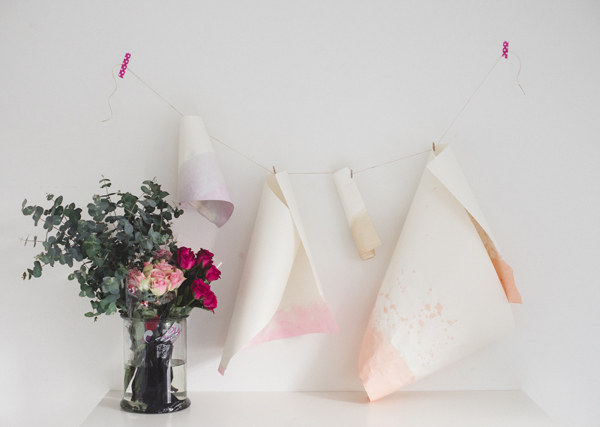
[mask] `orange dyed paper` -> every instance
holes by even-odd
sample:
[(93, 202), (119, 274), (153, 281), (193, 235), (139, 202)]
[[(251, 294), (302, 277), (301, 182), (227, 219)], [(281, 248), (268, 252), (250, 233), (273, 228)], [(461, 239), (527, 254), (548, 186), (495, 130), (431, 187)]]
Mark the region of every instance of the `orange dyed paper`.
[(432, 154), (425, 170), (382, 284), (362, 343), (359, 360), (359, 375), (371, 401), (381, 398), (434, 372), (478, 350), (509, 332), (515, 326), (509, 302), (522, 302), (515, 285), (512, 270), (503, 258), (491, 233), (488, 225), (450, 148), (439, 146), (436, 157)]

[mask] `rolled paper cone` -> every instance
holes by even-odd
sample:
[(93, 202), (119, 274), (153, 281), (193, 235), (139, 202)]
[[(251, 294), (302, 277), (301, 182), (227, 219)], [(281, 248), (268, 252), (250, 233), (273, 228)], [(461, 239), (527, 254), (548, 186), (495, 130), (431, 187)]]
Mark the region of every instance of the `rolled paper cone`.
[(521, 302), (510, 268), (502, 258), (485, 219), (450, 148), (439, 146), (429, 160), (411, 206), (402, 231), (382, 284), (361, 346), (359, 360), (359, 375), (371, 401), (381, 398), (434, 372), (472, 353), (505, 335), (515, 326), (509, 302)]
[(368, 260), (375, 256), (375, 248), (382, 244), (376, 232), (359, 191), (349, 169), (344, 168), (334, 173), (333, 176), (353, 238), (361, 260)]
[(287, 172), (279, 172), (268, 177), (264, 187), (250, 245), (248, 251), (235, 306), (219, 368), (220, 374), (224, 373), (232, 357), (240, 350), (273, 340), (306, 334), (338, 332), (338, 327), (324, 299), (319, 279), (314, 268), (314, 264)]
[(234, 209), (228, 190), (212, 146), (210, 138), (202, 120), (199, 116), (183, 116), (180, 123), (179, 152), (179, 172), (177, 202), (184, 208), (188, 205), (194, 208), (202, 215), (219, 227), (223, 226), (230, 218)]

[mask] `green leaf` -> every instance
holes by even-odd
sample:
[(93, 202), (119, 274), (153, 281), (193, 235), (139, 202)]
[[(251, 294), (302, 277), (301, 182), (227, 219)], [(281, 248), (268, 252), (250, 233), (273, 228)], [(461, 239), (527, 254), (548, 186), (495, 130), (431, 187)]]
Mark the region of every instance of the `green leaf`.
[(53, 200), (51, 199), (55, 196), (52, 194), (48, 194), (47, 196), (47, 200)]
[(75, 276), (72, 272), (70, 275), (69, 273), (68, 280), (70, 281), (74, 280)]
[(92, 312), (87, 312), (86, 314), (85, 312), (85, 317), (94, 317), (94, 313)]
[(34, 225), (37, 226), (40, 219), (44, 211), (42, 207), (41, 206), (37, 206), (36, 208), (35, 206), (35, 211), (33, 214)]
[(116, 302), (118, 298), (118, 296), (113, 294), (111, 294), (106, 297), (105, 297), (103, 301), (109, 303)]
[(124, 225), (124, 232), (128, 235), (133, 235), (134, 229), (134, 228), (127, 220)]
[(38, 278), (41, 276), (42, 272), (42, 267), (39, 261), (35, 261), (34, 263), (33, 274), (34, 277)]

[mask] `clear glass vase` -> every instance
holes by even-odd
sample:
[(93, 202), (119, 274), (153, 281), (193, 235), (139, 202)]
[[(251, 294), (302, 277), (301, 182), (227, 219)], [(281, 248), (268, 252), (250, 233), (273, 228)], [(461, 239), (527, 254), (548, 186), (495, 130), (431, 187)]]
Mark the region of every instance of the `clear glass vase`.
[(123, 316), (124, 325), (124, 394), (120, 406), (127, 411), (143, 413), (168, 413), (182, 410), (188, 407), (191, 403), (187, 395), (186, 372), (186, 317), (177, 318), (151, 319), (131, 318)]

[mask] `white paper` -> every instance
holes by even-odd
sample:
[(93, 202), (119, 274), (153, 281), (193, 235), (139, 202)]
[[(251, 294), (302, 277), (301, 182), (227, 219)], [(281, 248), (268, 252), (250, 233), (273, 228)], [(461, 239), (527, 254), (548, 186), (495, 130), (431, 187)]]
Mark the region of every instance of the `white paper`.
[(183, 116), (180, 123), (178, 196), (177, 200), (184, 208), (188, 205), (192, 206), (202, 215), (219, 227), (223, 226), (231, 217), (234, 207), (227, 187), (215, 155), (210, 138), (202, 120), (199, 116)]
[(382, 244), (373, 225), (363, 200), (349, 169), (345, 168), (336, 172), (333, 176), (344, 210), (349, 225), (361, 260), (368, 260), (375, 256), (375, 248)]
[[(425, 170), (385, 276), (363, 340), (359, 360), (359, 374), (371, 401), (381, 398), (458, 360), (498, 339), (513, 328), (514, 322), (507, 295), (515, 302), (520, 302), (510, 268), (503, 260), (493, 240), (487, 223), (450, 148), (439, 146), (436, 157), (432, 154)], [(499, 276), (503, 276), (505, 290)]]
[(325, 303), (320, 282), (314, 268), (314, 264), (287, 173), (281, 172), (268, 177), (264, 187), (253, 233), (247, 255), (236, 302), (219, 369), (223, 375), (231, 358), (241, 349), (277, 339), (312, 333), (326, 333), (339, 331), (331, 312)]

